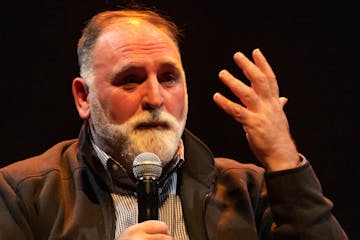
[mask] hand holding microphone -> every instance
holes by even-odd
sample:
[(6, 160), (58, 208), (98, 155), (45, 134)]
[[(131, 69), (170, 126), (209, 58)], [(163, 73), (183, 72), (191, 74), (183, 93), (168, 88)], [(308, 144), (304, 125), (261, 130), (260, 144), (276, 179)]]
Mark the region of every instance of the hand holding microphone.
[[(160, 239), (173, 240), (166, 223), (158, 221), (159, 197), (158, 192), (158, 179), (162, 172), (162, 165), (160, 159), (156, 154), (149, 152), (144, 152), (135, 157), (133, 164), (133, 173), (137, 180), (138, 212), (138, 224), (132, 225), (122, 233), (117, 240), (144, 239)], [(157, 220), (155, 221), (146, 221), (148, 220)]]

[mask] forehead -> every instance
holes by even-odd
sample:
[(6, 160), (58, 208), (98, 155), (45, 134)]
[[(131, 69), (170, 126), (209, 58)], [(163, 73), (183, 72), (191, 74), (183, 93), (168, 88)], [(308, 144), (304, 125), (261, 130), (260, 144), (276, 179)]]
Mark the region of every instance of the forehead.
[(141, 50), (156, 51), (166, 50), (170, 54), (176, 55), (180, 58), (179, 50), (177, 45), (167, 32), (148, 22), (135, 18), (124, 18), (113, 22), (103, 29), (95, 45), (94, 51), (101, 49), (102, 52), (107, 51), (121, 52), (124, 53), (135, 50), (136, 51), (141, 52)]

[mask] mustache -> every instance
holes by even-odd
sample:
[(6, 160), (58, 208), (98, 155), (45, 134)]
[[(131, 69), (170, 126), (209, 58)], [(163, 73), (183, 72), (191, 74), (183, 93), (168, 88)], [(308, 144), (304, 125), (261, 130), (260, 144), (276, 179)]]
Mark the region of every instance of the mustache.
[(133, 128), (134, 129), (138, 130), (159, 129), (163, 129), (165, 130), (173, 128), (174, 124), (175, 124), (174, 119), (169, 113), (162, 111), (155, 110), (157, 111), (152, 111), (144, 112), (136, 116), (132, 119), (130, 124)]

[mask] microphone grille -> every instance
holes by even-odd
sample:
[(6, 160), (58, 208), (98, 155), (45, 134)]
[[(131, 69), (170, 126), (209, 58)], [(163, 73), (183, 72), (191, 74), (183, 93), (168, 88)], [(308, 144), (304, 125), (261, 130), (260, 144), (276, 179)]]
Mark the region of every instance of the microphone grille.
[(151, 152), (143, 152), (136, 156), (133, 163), (133, 170), (134, 176), (138, 179), (142, 178), (143, 177), (151, 177), (156, 179), (161, 176), (162, 170), (162, 165), (160, 160), (158, 156), (155, 154)]

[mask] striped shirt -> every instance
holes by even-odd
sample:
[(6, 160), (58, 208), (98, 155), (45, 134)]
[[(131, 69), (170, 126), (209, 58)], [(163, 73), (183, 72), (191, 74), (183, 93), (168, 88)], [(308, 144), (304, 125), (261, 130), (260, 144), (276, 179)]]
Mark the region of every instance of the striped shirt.
[[(176, 191), (177, 187), (177, 174), (175, 170), (171, 175), (167, 177), (166, 181), (163, 186), (159, 190), (159, 220), (165, 222), (168, 226), (170, 232), (174, 239), (179, 240), (185, 240), (189, 239), (184, 222), (181, 201), (179, 196)], [(116, 223), (115, 236), (116, 240), (126, 228), (137, 223), (138, 211), (136, 192), (127, 191), (123, 191), (120, 193), (111, 193), (115, 208)], [(109, 166), (108, 161), (115, 161), (111, 157), (103, 151), (92, 141), (92, 144), (103, 166), (110, 172), (108, 166)], [(178, 152), (176, 156), (183, 159), (183, 146), (181, 141)]]

